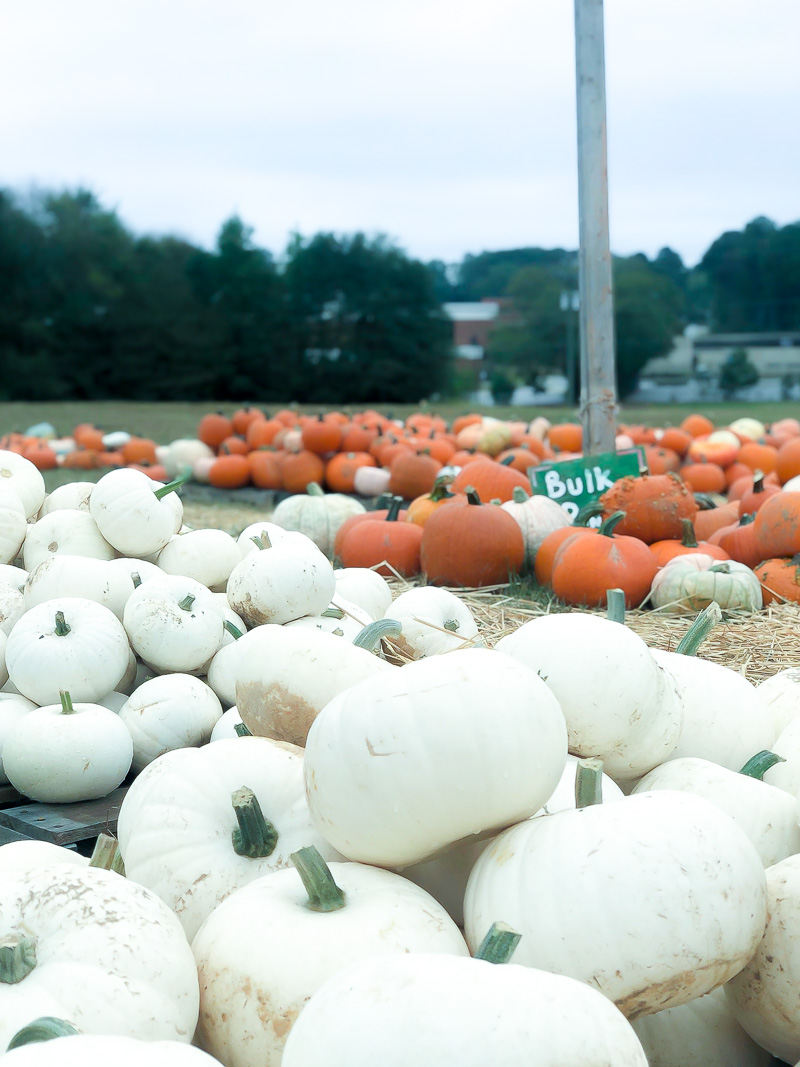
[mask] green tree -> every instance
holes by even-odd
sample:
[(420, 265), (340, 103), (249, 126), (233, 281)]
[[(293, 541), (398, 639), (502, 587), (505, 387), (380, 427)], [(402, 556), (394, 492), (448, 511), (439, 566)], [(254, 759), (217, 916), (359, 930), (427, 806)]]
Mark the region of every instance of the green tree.
[(667, 354), (682, 326), (683, 295), (677, 285), (666, 274), (654, 271), (644, 258), (633, 257), (614, 260), (614, 311), (618, 395), (623, 398), (635, 389), (642, 369), (650, 359)]
[(295, 235), (287, 250), (284, 277), (292, 325), (294, 351), (292, 362), (297, 371), (296, 399), (316, 402), (415, 401), (446, 390), (452, 359), (451, 327), (436, 298), (430, 273), (424, 264), (411, 259), (381, 236), (369, 240), (363, 233), (345, 237), (323, 232), (308, 240)]
[(741, 346), (732, 350), (722, 365), (719, 376), (719, 386), (726, 400), (734, 399), (741, 391), (757, 384), (760, 378), (759, 371), (750, 359), (747, 350)]

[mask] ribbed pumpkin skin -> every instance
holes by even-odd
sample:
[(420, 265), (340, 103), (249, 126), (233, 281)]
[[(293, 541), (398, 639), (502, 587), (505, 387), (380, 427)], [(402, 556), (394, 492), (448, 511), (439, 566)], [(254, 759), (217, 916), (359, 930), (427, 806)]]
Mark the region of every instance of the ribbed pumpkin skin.
[[(372, 513), (367, 513), (363, 520), (352, 525), (334, 551), (344, 568), (354, 568), (363, 567), (376, 569), (377, 573), (389, 577), (396, 572), (405, 577), (410, 577), (420, 572), (420, 547), (423, 529), (415, 524), (391, 519), (372, 519)], [(378, 566), (385, 560), (388, 566)]]
[(774, 558), (763, 561), (754, 568), (756, 576), (761, 584), (764, 605), (774, 602), (800, 602), (800, 559), (796, 556), (791, 558)]
[(523, 535), (516, 521), (498, 506), (475, 504), (453, 501), (435, 510), (424, 525), (420, 553), (420, 566), (429, 583), (437, 585), (472, 587), (507, 584), (510, 576), (520, 572), (524, 564), (525, 550)]
[(452, 492), (463, 493), (470, 486), (476, 490), (482, 501), (487, 502), (496, 499), (504, 502), (512, 499), (514, 488), (519, 485), (529, 493), (531, 489), (529, 480), (522, 472), (491, 459), (470, 462), (455, 478), (451, 486)]
[(690, 490), (676, 474), (659, 475), (629, 476), (618, 481), (600, 498), (604, 508), (604, 518), (618, 510), (625, 511), (625, 518), (616, 528), (617, 534), (637, 537), (649, 544), (655, 541), (682, 537), (682, 518), (693, 519), (699, 509)]
[(646, 598), (658, 568), (655, 556), (644, 542), (635, 537), (599, 535), (595, 537), (581, 537), (565, 542), (556, 554), (552, 574), (552, 587), (556, 595), (570, 604), (598, 607), (606, 604), (608, 588), (622, 588), (624, 595), (627, 608), (637, 608)]

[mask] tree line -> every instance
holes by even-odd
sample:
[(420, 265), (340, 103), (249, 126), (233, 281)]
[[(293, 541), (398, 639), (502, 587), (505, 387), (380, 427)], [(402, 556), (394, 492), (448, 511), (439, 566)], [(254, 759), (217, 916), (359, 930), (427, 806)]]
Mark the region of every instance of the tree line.
[[(452, 356), (452, 330), (441, 304), (450, 301), (505, 297), (505, 323), (493, 332), (488, 355), (495, 374), (511, 383), (536, 383), (545, 374), (565, 370), (574, 322), (563, 308), (562, 294), (577, 290), (577, 253), (563, 249), (524, 248), (465, 256), (459, 265), (413, 260), (384, 236), (317, 234), (309, 238), (295, 234), (279, 258), (254, 243), (252, 229), (236, 216), (225, 221), (210, 252), (176, 236), (135, 235), (87, 189), (22, 194), (0, 189), (0, 400), (132, 399), (293, 401), (324, 404), (416, 401), (459, 391)], [(690, 321), (728, 332), (800, 329), (800, 223), (781, 227), (762, 217), (716, 240), (695, 268), (687, 268), (678, 254), (666, 247), (651, 260), (642, 254), (614, 259), (615, 315), (620, 394), (631, 391), (645, 362), (669, 350), (674, 336)]]

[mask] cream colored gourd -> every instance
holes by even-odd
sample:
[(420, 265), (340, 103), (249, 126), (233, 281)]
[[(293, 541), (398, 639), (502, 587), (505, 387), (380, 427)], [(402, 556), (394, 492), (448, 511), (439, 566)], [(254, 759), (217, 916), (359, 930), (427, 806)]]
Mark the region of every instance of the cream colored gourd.
[(771, 751), (780, 756), (782, 761), (777, 763), (766, 771), (763, 778), (764, 782), (784, 790), (793, 797), (798, 797), (800, 793), (800, 719), (794, 719), (783, 729), (771, 746)]
[(168, 477), (172, 479), (178, 478), (184, 471), (187, 466), (191, 468), (196, 461), (203, 458), (216, 458), (213, 450), (207, 445), (197, 439), (181, 438), (171, 441), (166, 449), (162, 462)]
[(61, 703), (35, 708), (19, 718), (9, 731), (3, 746), (3, 770), (9, 781), (18, 791), (32, 800), (45, 803), (66, 803), (95, 799), (106, 796), (124, 780), (131, 766), (133, 746), (128, 729), (115, 713), (95, 703), (72, 702), (68, 693), (62, 693)]
[(496, 830), (533, 814), (553, 792), (566, 761), (566, 727), (558, 701), (533, 671), (499, 653), (483, 648), (452, 652), (445, 659), (425, 658), (351, 686), (324, 706), (311, 727), (306, 744), (305, 771), (310, 811), (317, 827), (347, 858), (382, 866), (401, 867), (422, 861), (464, 838)]
[(288, 531), (300, 532), (309, 537), (326, 557), (332, 558), (334, 541), (339, 528), (349, 517), (367, 512), (365, 506), (353, 497), (337, 493), (326, 493), (315, 483), (310, 483), (305, 494), (293, 494), (278, 503), (273, 513), (273, 522)]
[(61, 1067), (107, 1067), (110, 1062), (116, 1067), (141, 1067), (145, 1063), (150, 1067), (218, 1067), (218, 1061), (198, 1048), (175, 1041), (147, 1041), (131, 1036), (98, 1035), (59, 1037), (50, 1041), (24, 1045), (7, 1054), (7, 1067), (52, 1067), (56, 1063)]
[(226, 710), (220, 718), (212, 730), (210, 741), (214, 742), (225, 739), (233, 739), (237, 737), (237, 726), (243, 725), (237, 708), (234, 704)]
[(69, 1020), (83, 1033), (115, 1034), (155, 1041), (167, 1039), (190, 1043), (198, 1017), (199, 994), (194, 959), (179, 921), (153, 893), (129, 879), (101, 868), (57, 865), (11, 869), (0, 874), (0, 942), (7, 946), (0, 972), (0, 1047), (5, 1048), (18, 1029), (45, 1013)]
[(761, 682), (756, 689), (756, 698), (766, 714), (772, 718), (776, 738), (791, 722), (800, 717), (800, 668), (791, 667), (780, 671)]
[(130, 468), (121, 468), (108, 472), (99, 479), (90, 497), (90, 511), (105, 539), (121, 554), (126, 556), (145, 557), (160, 551), (180, 528), (182, 523), (183, 507), (180, 497), (167, 485), (152, 479), (148, 475)]
[(231, 572), (227, 585), (229, 606), (242, 617), (249, 627), (268, 623), (281, 624), (303, 616), (319, 614), (327, 608), (335, 592), (335, 581), (331, 564), (317, 546), (309, 539), (299, 534), (288, 534), (275, 544), (261, 542), (261, 549), (245, 556)]
[(646, 1056), (630, 1025), (605, 997), (589, 986), (559, 974), (550, 974), (512, 963), (498, 965), (477, 958), (411, 953), (383, 958), (373, 956), (338, 971), (319, 988), (302, 1011), (287, 1040), (281, 1067), (400, 1067), (412, 1064), (436, 1064), (440, 1067), (486, 1067), (489, 1063), (518, 1067), (647, 1067)]
[(61, 689), (68, 689), (74, 701), (91, 702), (115, 689), (126, 673), (129, 662), (129, 642), (122, 624), (111, 610), (93, 601), (75, 597), (60, 597), (32, 607), (18, 620), (8, 638), (6, 649), (6, 664), (11, 682), (24, 695), (41, 706), (58, 702)]
[(616, 781), (632, 781), (665, 760), (676, 746), (681, 725), (681, 707), (670, 676), (657, 665), (643, 639), (617, 622), (579, 612), (566, 612), (533, 619), (496, 643), (496, 649), (527, 666), (549, 686), (560, 704), (568, 725), (570, 752), (580, 756), (602, 758), (605, 771)]
[[(532, 572), (539, 547), (547, 535), (556, 529), (570, 525), (570, 519), (565, 510), (555, 501), (543, 495), (529, 495), (520, 485), (513, 489), (513, 499), (502, 503), (501, 507), (508, 512), (517, 523), (522, 531), (525, 548), (524, 568)], [(537, 460), (531, 453), (531, 465), (535, 467)]]
[(682, 1004), (726, 982), (746, 964), (761, 939), (766, 919), (766, 879), (760, 857), (743, 831), (717, 805), (691, 794), (665, 790), (626, 797), (612, 804), (597, 804), (526, 821), (502, 833), (482, 852), (471, 873), (465, 899), (465, 930), (474, 951), (491, 916), (499, 915), (522, 936), (514, 958), (525, 965), (572, 976), (601, 990), (630, 1019)]
[(85, 511), (63, 509), (51, 512), (29, 526), (22, 549), (22, 557), (25, 568), (29, 571), (54, 555), (62, 553), (74, 556), (83, 556), (103, 560), (112, 560), (115, 554), (113, 547), (103, 537), (93, 517)]
[(354, 961), (373, 954), (440, 953), (464, 957), (469, 954), (463, 936), (445, 911), (427, 893), (398, 875), (359, 864), (348, 863), (314, 864), (313, 850), (303, 849), (293, 860), (301, 865), (308, 889), (295, 869), (279, 870), (248, 884), (220, 904), (203, 924), (193, 942), (201, 989), (200, 1044), (228, 1067), (248, 1067), (255, 1062), (265, 1067), (278, 1067), (288, 1032), (309, 998), (328, 977)]
[(434, 655), (474, 646), (479, 633), (477, 624), (468, 605), (454, 593), (445, 589), (433, 587), (419, 587), (400, 594), (387, 609), (384, 618), (397, 620), (402, 626), (402, 639), (415, 657)]
[(235, 539), (225, 531), (217, 529), (198, 529), (179, 534), (172, 538), (157, 556), (157, 565), (166, 573), (190, 577), (211, 589), (224, 588), (232, 570), (241, 560), (241, 552)]
[(242, 557), (260, 550), (260, 546), (255, 542), (269, 543), (274, 545), (288, 536), (288, 532), (273, 522), (264, 519), (250, 524), (239, 534), (237, 541)]
[(372, 619), (376, 621), (383, 618), (392, 601), (391, 589), (385, 579), (375, 571), (365, 568), (342, 568), (333, 570), (336, 583), (336, 591), (333, 599), (334, 605), (342, 598), (357, 605), (369, 613)]
[(4, 872), (22, 868), (30, 868), (36, 866), (51, 866), (55, 864), (86, 866), (89, 862), (89, 857), (81, 855), (77, 850), (54, 844), (50, 842), (31, 839), (24, 839), (6, 843), (0, 847), (0, 877)]
[(44, 501), (46, 493), (43, 475), (32, 462), (17, 453), (7, 450), (0, 450), (0, 486), (13, 491), (22, 502), (26, 517), (29, 522), (35, 519)]
[(750, 567), (732, 560), (720, 561), (701, 553), (686, 553), (673, 558), (657, 572), (651, 587), (650, 600), (654, 608), (679, 613), (700, 611), (714, 601), (724, 610), (758, 611), (762, 606), (762, 593), (758, 580)]
[(35, 709), (38, 705), (19, 694), (0, 692), (0, 785), (8, 784), (8, 778), (4, 770), (2, 761), (4, 744), (8, 735), (22, 716)]
[(134, 588), (133, 582), (122, 570), (112, 565), (112, 561), (59, 553), (44, 560), (30, 571), (24, 586), (24, 598), (26, 610), (46, 601), (63, 597), (79, 597), (94, 601), (108, 608), (121, 620), (125, 605)]
[(39, 518), (56, 510), (68, 509), (89, 512), (89, 501), (95, 482), (69, 482), (55, 488), (47, 495), (40, 511)]
[(198, 672), (212, 658), (222, 645), (224, 637), (223, 619), (214, 594), (205, 586), (191, 578), (163, 574), (158, 578), (143, 583), (134, 590), (125, 605), (123, 623), (133, 649), (145, 662), (158, 672)]
[(256, 629), (236, 667), (235, 701), (243, 721), (254, 734), (304, 746), (312, 723), (323, 708), (339, 694), (365, 679), (382, 679), (390, 677), (397, 669), (371, 653), (336, 636), (313, 629), (267, 626)]
[(28, 524), (26, 518), (24, 506), (19, 496), (10, 488), (4, 488), (0, 483), (0, 564), (11, 564), (17, 557), (27, 534)]
[(0, 631), (8, 635), (15, 624), (25, 611), (25, 604), (23, 592), (25, 582), (27, 578), (27, 571), (7, 565), (0, 564)]
[(208, 742), (214, 727), (222, 714), (222, 707), (218, 698), (211, 688), (197, 677), (180, 673), (171, 673), (145, 682), (133, 691), (119, 710), (119, 718), (128, 729), (133, 743), (132, 769), (137, 773), (163, 753), (179, 748), (197, 747)]
[(355, 493), (365, 497), (376, 497), (388, 491), (391, 478), (391, 473), (387, 468), (364, 465), (356, 469), (353, 482)]
[[(340, 859), (338, 852), (312, 827), (304, 792), (301, 750), (263, 738), (237, 737), (198, 748), (175, 750), (156, 759), (132, 782), (121, 807), (117, 830), (127, 877), (151, 888), (178, 916), (190, 941), (211, 911), (234, 890), (275, 869), (288, 866), (290, 853), (313, 843), (327, 859)], [(244, 788), (251, 789), (269, 826), (264, 826), (250, 807), (234, 807), (233, 794)], [(239, 841), (233, 841), (235, 832), (241, 831)]]
[(733, 1015), (751, 1037), (780, 1060), (795, 1064), (800, 1058), (800, 1013), (796, 1010), (800, 985), (800, 944), (796, 935), (800, 918), (800, 854), (787, 858), (767, 869), (768, 919), (763, 937), (747, 964), (726, 986), (726, 995)]

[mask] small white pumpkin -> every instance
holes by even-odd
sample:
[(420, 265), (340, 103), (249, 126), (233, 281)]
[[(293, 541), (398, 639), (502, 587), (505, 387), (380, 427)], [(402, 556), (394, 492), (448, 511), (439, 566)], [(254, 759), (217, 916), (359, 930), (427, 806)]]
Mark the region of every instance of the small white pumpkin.
[(752, 569), (744, 564), (731, 560), (720, 561), (702, 553), (686, 553), (675, 557), (658, 570), (651, 587), (650, 599), (654, 608), (680, 613), (700, 611), (714, 601), (724, 610), (758, 611), (762, 606), (762, 596), (760, 584)]
[(93, 517), (85, 511), (64, 509), (51, 512), (29, 526), (22, 549), (23, 562), (26, 569), (31, 570), (54, 555), (62, 553), (74, 556), (85, 556), (103, 560), (112, 560), (115, 555), (114, 549), (103, 537)]
[(79, 481), (66, 483), (53, 489), (46, 497), (39, 514), (39, 518), (53, 511), (66, 509), (73, 510), (89, 511), (89, 499), (95, 483), (90, 481)]
[(19, 496), (10, 488), (6, 488), (0, 485), (0, 564), (11, 564), (18, 556), (27, 533), (28, 527), (24, 506)]
[(123, 623), (133, 649), (149, 665), (158, 672), (178, 672), (187, 673), (200, 670), (222, 646), (224, 634), (223, 620), (214, 595), (207, 587), (190, 578), (162, 573), (161, 577), (143, 583), (133, 591), (124, 608)]
[[(545, 537), (554, 530), (570, 525), (570, 519), (565, 510), (555, 501), (543, 495), (530, 495), (520, 486), (516, 486), (513, 491), (513, 499), (502, 503), (501, 507), (511, 515), (520, 527), (525, 545), (524, 567), (529, 572), (533, 570), (537, 552)], [(536, 466), (536, 458), (531, 453), (531, 465)]]
[(61, 1067), (106, 1067), (110, 1062), (116, 1067), (140, 1067), (145, 1063), (150, 1067), (218, 1067), (218, 1061), (200, 1049), (177, 1041), (149, 1041), (130, 1036), (114, 1036), (106, 1034), (79, 1034), (23, 1045), (9, 1052), (8, 1067), (51, 1067), (55, 1062)]
[(44, 501), (46, 493), (44, 478), (42, 474), (32, 462), (19, 454), (8, 450), (0, 450), (0, 486), (11, 489), (21, 500), (28, 521), (33, 521), (38, 513)]
[(452, 591), (434, 587), (418, 587), (400, 594), (386, 610), (384, 618), (397, 620), (402, 626), (402, 637), (416, 657), (436, 655), (459, 649), (474, 647), (479, 633), (477, 624), (467, 604)]
[(294, 494), (279, 502), (273, 514), (273, 522), (286, 530), (303, 533), (313, 541), (326, 557), (332, 558), (335, 537), (339, 528), (349, 517), (367, 512), (365, 506), (353, 497), (336, 493), (325, 493), (317, 483), (310, 483), (305, 494)]
[(36, 704), (19, 694), (0, 692), (0, 785), (8, 784), (8, 778), (3, 768), (2, 758), (5, 741), (9, 733), (21, 717), (36, 708)]
[(183, 505), (171, 482), (166, 485), (133, 468), (121, 468), (110, 471), (99, 479), (90, 497), (90, 511), (102, 535), (121, 555), (143, 557), (160, 551), (182, 525)]
[(306, 615), (319, 614), (327, 608), (335, 592), (335, 580), (330, 562), (313, 542), (299, 534), (289, 534), (274, 544), (265, 545), (260, 551), (247, 554), (232, 570), (227, 585), (229, 606), (242, 617), (249, 627), (267, 623), (281, 624)]
[(793, 721), (800, 716), (800, 668), (791, 667), (780, 671), (760, 683), (756, 690), (756, 698), (766, 713), (772, 717), (776, 737)]
[(44, 560), (29, 571), (23, 592), (26, 610), (46, 601), (63, 597), (78, 597), (92, 600), (108, 608), (121, 620), (127, 600), (134, 590), (133, 581), (120, 569), (111, 565), (112, 561), (60, 553)]
[(222, 707), (218, 698), (211, 688), (198, 678), (180, 673), (171, 673), (145, 682), (130, 695), (119, 710), (119, 717), (129, 730), (133, 743), (133, 768), (137, 773), (163, 753), (177, 748), (196, 747), (209, 741), (214, 727), (222, 714)]
[(236, 540), (227, 532), (217, 529), (197, 529), (178, 534), (169, 541), (157, 556), (157, 565), (166, 573), (191, 577), (209, 588), (225, 587), (232, 570), (241, 560), (241, 552)]
[(338, 568), (333, 570), (337, 589), (332, 603), (337, 604), (340, 597), (366, 610), (374, 621), (382, 619), (392, 602), (392, 591), (385, 578), (373, 570), (366, 568)]

